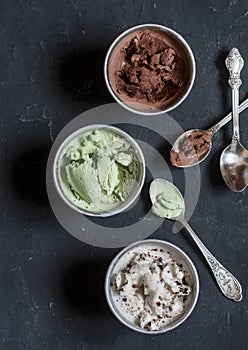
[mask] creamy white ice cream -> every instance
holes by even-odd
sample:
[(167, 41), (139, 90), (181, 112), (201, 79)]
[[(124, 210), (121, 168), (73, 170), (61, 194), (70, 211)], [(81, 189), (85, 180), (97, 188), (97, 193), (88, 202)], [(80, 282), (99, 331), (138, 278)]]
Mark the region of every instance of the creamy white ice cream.
[(142, 328), (152, 331), (159, 330), (173, 322), (183, 314), (192, 291), (192, 282), (187, 268), (175, 257), (161, 245), (155, 243), (151, 244), (143, 245), (128, 252), (122, 257), (116, 266), (111, 280), (112, 286), (113, 299), (118, 310), (126, 319)]

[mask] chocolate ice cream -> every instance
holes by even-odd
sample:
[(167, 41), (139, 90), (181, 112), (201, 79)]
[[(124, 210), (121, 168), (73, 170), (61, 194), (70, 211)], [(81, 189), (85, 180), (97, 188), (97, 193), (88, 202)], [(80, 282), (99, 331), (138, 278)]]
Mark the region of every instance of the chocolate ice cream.
[(140, 103), (154, 107), (158, 109), (163, 109), (170, 104), (182, 94), (185, 90), (189, 76), (189, 70), (187, 66), (187, 61), (185, 53), (176, 40), (165, 33), (161, 31), (144, 29), (132, 33), (128, 35), (120, 41), (113, 51), (109, 63), (109, 76), (112, 87), (120, 99), (124, 102), (133, 102)]
[(202, 159), (209, 150), (211, 144), (212, 138), (212, 133), (207, 131), (197, 130), (189, 134), (187, 138), (186, 136), (179, 145), (179, 151), (172, 150), (170, 153), (170, 158), (172, 165), (179, 166), (185, 166), (192, 165), (196, 163)]

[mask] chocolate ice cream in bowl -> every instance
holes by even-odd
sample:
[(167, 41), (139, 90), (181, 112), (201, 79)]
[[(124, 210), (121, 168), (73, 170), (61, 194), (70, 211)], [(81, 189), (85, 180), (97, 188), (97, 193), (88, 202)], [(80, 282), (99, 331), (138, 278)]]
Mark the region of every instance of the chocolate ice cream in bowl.
[(59, 147), (56, 154), (53, 166), (53, 176), (56, 189), (62, 200), (72, 209), (82, 214), (97, 217), (106, 217), (114, 215), (130, 209), (133, 204), (137, 201), (144, 183), (145, 175), (145, 160), (141, 149), (134, 139), (127, 133), (116, 127), (109, 125), (93, 124), (95, 125), (89, 125), (77, 130), (66, 138)]
[(153, 239), (149, 239), (140, 242), (136, 242), (125, 248), (114, 258), (109, 267), (106, 275), (105, 284), (105, 292), (108, 304), (111, 310), (118, 320), (131, 329), (141, 333), (152, 334), (159, 334), (164, 333), (177, 327), (181, 324), (189, 317), (197, 302), (199, 291), (199, 281), (196, 269), (189, 257), (179, 248), (173, 244), (165, 241)]
[(182, 36), (173, 30), (164, 26), (155, 24), (144, 24), (130, 28), (115, 39), (107, 53), (104, 66), (104, 74), (107, 87), (114, 99), (125, 108), (133, 112), (144, 115), (158, 115), (169, 111), (180, 105), (188, 95), (194, 83), (196, 69), (194, 56), (188, 44)]

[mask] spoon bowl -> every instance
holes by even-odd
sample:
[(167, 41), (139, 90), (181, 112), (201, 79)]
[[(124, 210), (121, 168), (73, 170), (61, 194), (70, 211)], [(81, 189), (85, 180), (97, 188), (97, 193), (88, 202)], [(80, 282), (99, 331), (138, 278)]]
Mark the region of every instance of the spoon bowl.
[(220, 161), (220, 168), (222, 176), (225, 182), (230, 189), (235, 192), (240, 192), (244, 191), (248, 184), (248, 151), (242, 146), (240, 142), (236, 141), (237, 142), (232, 142), (232, 144), (226, 147), (221, 156)]
[[(209, 154), (211, 150), (212, 146), (212, 140), (213, 132), (210, 130), (194, 129), (192, 129), (185, 132), (176, 139), (178, 140), (175, 141), (171, 150), (171, 161), (173, 165), (179, 168), (188, 168), (196, 165), (202, 162)], [(200, 134), (204, 134), (209, 133), (209, 141), (210, 141), (206, 146), (203, 152), (199, 155), (197, 153), (194, 148), (194, 143), (190, 141), (190, 136), (196, 134), (196, 133), (200, 135)], [(173, 154), (176, 155), (176, 154), (180, 157), (181, 154), (181, 163), (177, 163), (172, 161)], [(189, 154), (188, 150), (189, 146), (192, 149)], [(184, 148), (186, 148), (186, 152), (184, 152)]]
[[(168, 215), (168, 213), (165, 217), (163, 213), (159, 215), (160, 217), (169, 219), (174, 220), (178, 220), (180, 216), (181, 217), (184, 217), (185, 209), (185, 204), (184, 199), (181, 193), (176, 186), (172, 183), (164, 179), (158, 178), (154, 180), (153, 180), (151, 184), (150, 185), (149, 193), (152, 204), (155, 205), (156, 201), (157, 201), (159, 196), (160, 196), (164, 193), (170, 193), (174, 192), (178, 197), (181, 203), (181, 210), (178, 210), (176, 215), (173, 215), (173, 210), (176, 210), (175, 209), (171, 209), (172, 215)], [(172, 204), (170, 201), (170, 205), (168, 201), (168, 205), (172, 208)]]

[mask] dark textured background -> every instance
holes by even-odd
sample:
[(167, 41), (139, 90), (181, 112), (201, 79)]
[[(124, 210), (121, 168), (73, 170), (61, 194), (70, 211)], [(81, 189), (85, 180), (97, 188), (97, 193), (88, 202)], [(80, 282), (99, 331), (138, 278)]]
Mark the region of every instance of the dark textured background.
[[(141, 23), (152, 22), (166, 25), (180, 32), (188, 41), (196, 57), (197, 69), (196, 80), (191, 94), (181, 106), (170, 113), (185, 129), (210, 126), (231, 109), (230, 89), (227, 84), (228, 75), (224, 63), (228, 50), (237, 45), (247, 63), (242, 72), (241, 99), (248, 95), (248, 8), (246, 0), (198, 1), (143, 1), (25, 0), (0, 0), (0, 7), (0, 185), (0, 350), (48, 350), (64, 349), (68, 350), (157, 349), (248, 349), (248, 302), (247, 297), (248, 275), (248, 261), (247, 220), (248, 208), (247, 191), (239, 194), (233, 193), (224, 185), (219, 172), (218, 163), (221, 151), (230, 142), (231, 124), (216, 135), (212, 155), (201, 165), (202, 179), (201, 194), (196, 211), (191, 219), (192, 225), (213, 252), (238, 278), (242, 284), (244, 297), (242, 303), (235, 303), (224, 298), (218, 289), (206, 264), (190, 240), (181, 235), (171, 235), (172, 222), (166, 221), (152, 237), (165, 238), (181, 246), (192, 258), (199, 272), (201, 288), (198, 304), (190, 319), (176, 330), (161, 336), (148, 336), (137, 334), (121, 325), (109, 311), (105, 301), (102, 285), (107, 266), (118, 250), (95, 248), (78, 241), (64, 231), (55, 218), (49, 206), (45, 184), (45, 166), (50, 147), (57, 134), (70, 120), (83, 111), (101, 104), (112, 102), (103, 81), (102, 68), (105, 53), (112, 40), (126, 28)], [(247, 111), (241, 115), (241, 135), (244, 145), (248, 147)]]

